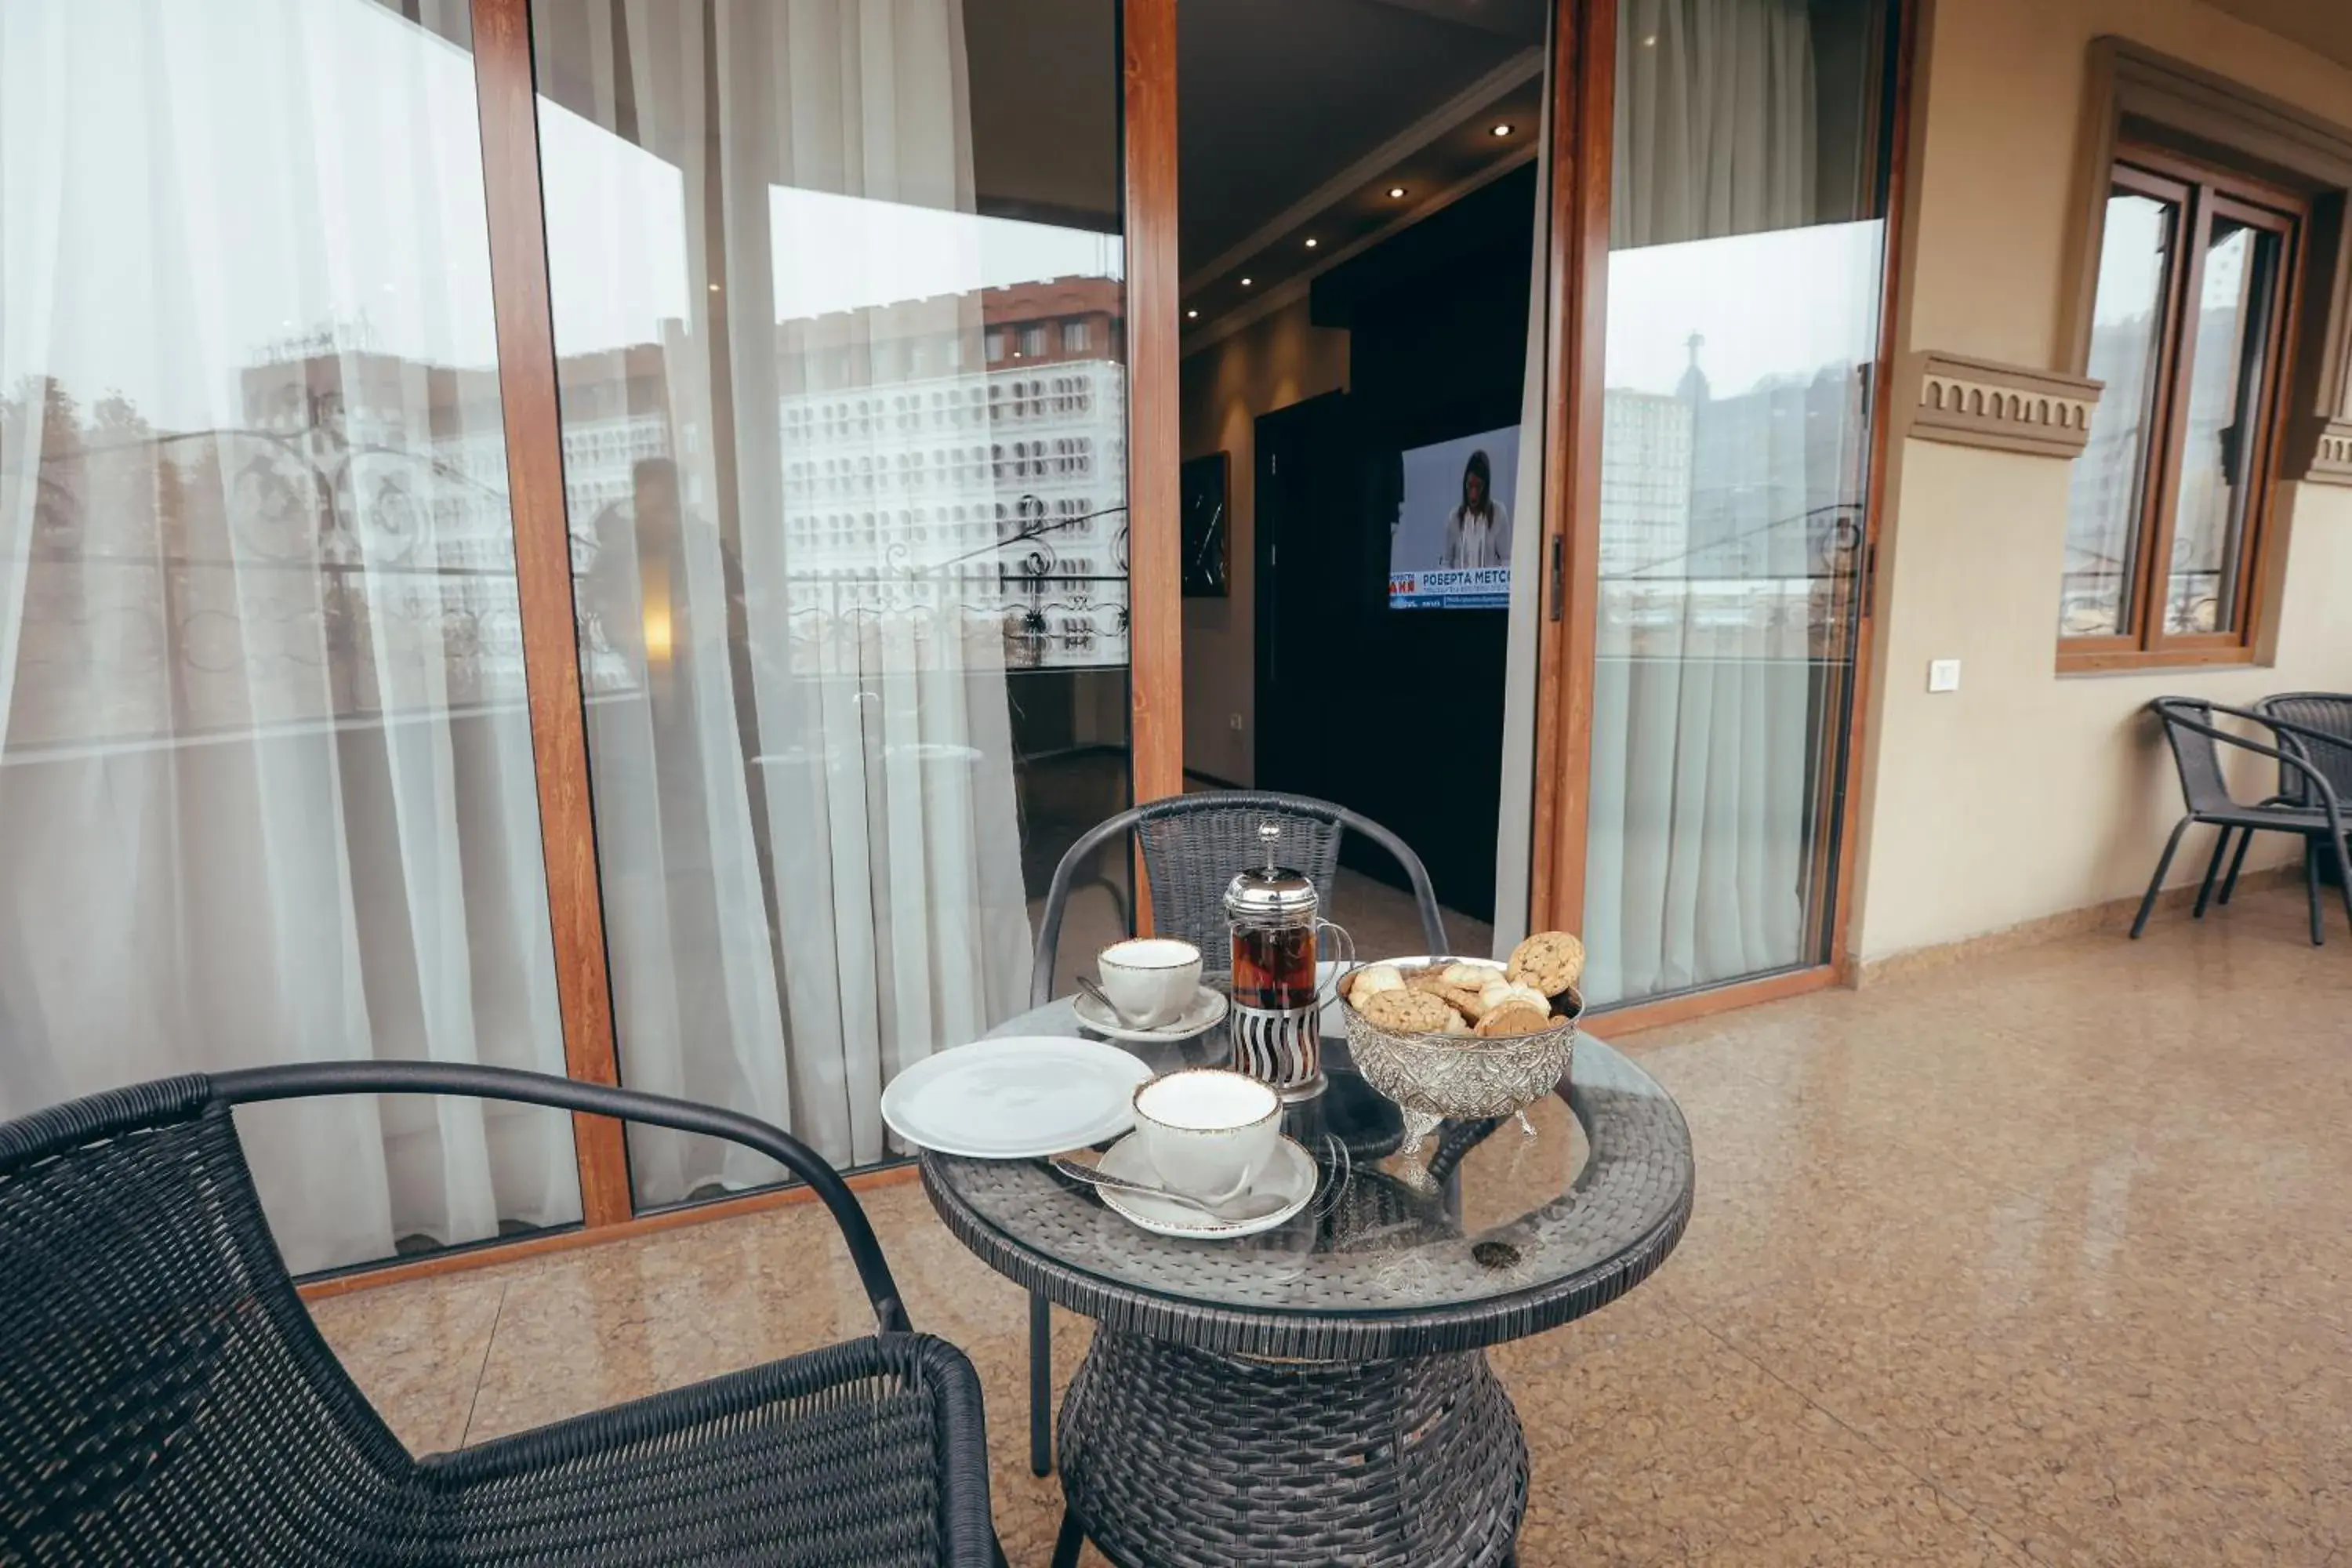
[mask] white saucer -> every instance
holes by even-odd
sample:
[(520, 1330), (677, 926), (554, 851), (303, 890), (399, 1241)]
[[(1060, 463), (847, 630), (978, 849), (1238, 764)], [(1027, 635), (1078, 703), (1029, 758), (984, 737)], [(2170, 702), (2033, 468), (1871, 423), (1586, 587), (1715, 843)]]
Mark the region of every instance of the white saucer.
[[(1304, 1147), (1286, 1135), (1249, 1190), (1285, 1196), (1286, 1205), (1269, 1215), (1244, 1222), (1225, 1222), (1169, 1200), (1103, 1187), (1095, 1189), (1107, 1205), (1146, 1231), (1178, 1238), (1223, 1239), (1244, 1237), (1277, 1227), (1303, 1210), (1315, 1196), (1318, 1177), (1314, 1161)], [(1164, 1184), (1136, 1136), (1129, 1133), (1101, 1156), (1097, 1167), (1109, 1175)]]
[(1113, 1038), (1145, 1043), (1178, 1042), (1197, 1036), (1223, 1021), (1229, 1008), (1229, 998), (1223, 993), (1202, 985), (1177, 1019), (1170, 1024), (1145, 1030), (1120, 1024), (1105, 1005), (1082, 990), (1071, 997), (1073, 1009), (1080, 1023), (1091, 1030)]
[(1133, 1090), (1154, 1075), (1132, 1052), (1103, 1042), (1057, 1036), (992, 1038), (940, 1052), (903, 1070), (886, 1088), (879, 1106), (886, 1123), (908, 1143), (948, 1154), (996, 1159), (1037, 1158), (1099, 1142), (1133, 1128)]

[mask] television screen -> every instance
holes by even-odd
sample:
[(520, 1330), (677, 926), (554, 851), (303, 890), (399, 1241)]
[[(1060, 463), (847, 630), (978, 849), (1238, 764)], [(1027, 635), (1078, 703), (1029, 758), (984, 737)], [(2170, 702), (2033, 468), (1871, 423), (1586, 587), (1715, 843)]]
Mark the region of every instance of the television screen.
[(1391, 608), (1507, 608), (1509, 596), (1512, 519), (1509, 509), (1516, 499), (1520, 427), (1514, 426), (1407, 450), (1402, 456), (1402, 499), (1391, 526), (1389, 602)]

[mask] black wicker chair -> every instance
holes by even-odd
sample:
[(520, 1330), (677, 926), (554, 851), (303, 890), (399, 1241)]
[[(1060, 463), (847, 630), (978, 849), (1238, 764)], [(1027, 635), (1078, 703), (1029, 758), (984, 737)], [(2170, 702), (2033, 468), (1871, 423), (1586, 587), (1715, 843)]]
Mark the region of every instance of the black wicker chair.
[[(0, 1126), (0, 1562), (53, 1568), (101, 1564), (380, 1565), (713, 1563), (971, 1565), (1001, 1563), (991, 1525), (981, 1390), (970, 1361), (946, 1342), (912, 1333), (877, 1242), (856, 1199), (824, 1161), (781, 1131), (745, 1116), (672, 1100), (496, 1068), (402, 1062), (336, 1062), (184, 1077), (92, 1096)], [(298, 1299), (261, 1212), (230, 1111), (236, 1103), (362, 1092), (459, 1094), (602, 1114), (733, 1140), (776, 1159), (811, 1185), (840, 1227), (877, 1318), (879, 1333), (451, 1454), (412, 1458), (342, 1372)]]
[[(2306, 692), (2281, 694), (2262, 700), (2253, 705), (2256, 711), (2295, 727), (2285, 734), (2281, 746), (2315, 765), (2334, 788), (2340, 805), (2352, 814), (2352, 694)], [(2277, 800), (2296, 805), (2315, 805), (2299, 773), (2282, 763)], [(2305, 873), (2307, 889), (2316, 902), (2318, 879), (2329, 867), (2318, 855), (2315, 840), (2305, 840)], [(2242, 836), (2217, 901), (2226, 906), (2232, 893), (2252, 837)]]
[[(2181, 837), (2193, 823), (2210, 823), (2220, 829), (2194, 907), (2194, 918), (2202, 918), (2215, 891), (2218, 872), (2231, 854), (2231, 834), (2241, 834), (2222, 901), (2232, 889), (2248, 844), (2256, 832), (2285, 832), (2304, 838), (2312, 942), (2317, 946), (2325, 941), (2317, 870), (2322, 848), (2331, 855), (2343, 887), (2347, 917), (2352, 920), (2352, 869), (2346, 867), (2346, 818), (2341, 798), (2325, 771), (2311, 759), (2315, 747), (2336, 748), (2336, 738), (2273, 714), (2188, 698), (2165, 697), (2149, 704), (2164, 724), (2179, 773), (2187, 812), (2172, 831), (2129, 931), (2133, 939), (2141, 936)], [(2278, 765), (2283, 787), (2291, 780), (2294, 787), (2250, 805), (2232, 796), (2221, 768), (2220, 747), (2224, 745), (2269, 758)], [(2228, 717), (2271, 733), (2276, 745), (2219, 727), (2216, 717)]]
[[(1058, 863), (1045, 900), (1033, 972), (1031, 1005), (1043, 1007), (1054, 997), (1055, 961), (1064, 915), (1073, 886), (1099, 853), (1133, 834), (1141, 848), (1156, 932), (1189, 941), (1201, 950), (1206, 974), (1230, 977), (1230, 952), (1222, 895), (1234, 872), (1263, 860), (1258, 827), (1270, 820), (1285, 827), (1279, 860), (1310, 878), (1329, 911), (1342, 840), (1352, 832), (1379, 844), (1406, 873), (1430, 954), (1448, 952), (1442, 911), (1425, 868), (1414, 851), (1392, 831), (1343, 806), (1315, 798), (1267, 792), (1208, 790), (1153, 801), (1110, 817), (1077, 839)], [(1033, 1293), (1031, 1300), (1031, 1445), (1033, 1471), (1041, 1476), (1051, 1470), (1051, 1368), (1050, 1307), (1045, 1296)]]

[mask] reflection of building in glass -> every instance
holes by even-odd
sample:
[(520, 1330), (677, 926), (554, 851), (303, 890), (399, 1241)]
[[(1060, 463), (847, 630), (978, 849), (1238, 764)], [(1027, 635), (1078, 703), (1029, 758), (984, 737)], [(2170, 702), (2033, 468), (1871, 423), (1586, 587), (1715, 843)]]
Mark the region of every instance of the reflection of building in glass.
[(1864, 384), (1854, 366), (1835, 363), (1805, 376), (1770, 376), (1738, 395), (1716, 398), (1696, 360), (1700, 341), (1693, 338), (1691, 365), (1672, 396), (1620, 388), (1604, 394), (1600, 563), (1604, 646), (1614, 652), (1687, 654), (1696, 641), (1739, 637), (1742, 656), (1816, 657), (1834, 652), (1842, 634), (1833, 597), (1852, 569), (1861, 515)]
[(1688, 542), (1692, 488), (1693, 409), (1685, 399), (1613, 387), (1604, 393), (1601, 458), (1600, 574), (1603, 579), (1637, 575), (1664, 563), (1675, 576)]
[(2241, 405), (2249, 315), (2266, 319), (2275, 237), (2242, 227), (2224, 237), (2225, 225), (2217, 223), (2205, 255), (2178, 481), (2175, 530), (2165, 602), (2165, 626), (2169, 633), (2208, 633), (2224, 626), (2231, 613), (2223, 605), (2235, 597), (2234, 572), (2223, 569), (2239, 559), (2240, 498), (2253, 414)]
[(556, 365), (562, 401), (564, 483), (567, 514), (576, 550), (593, 540), (607, 510), (632, 498), (634, 468), (642, 459), (677, 456), (669, 410), (667, 359), (661, 345), (643, 343), (622, 348), (562, 357)]
[[(453, 701), (514, 698), (521, 693), (522, 649), (499, 386), (492, 369), (455, 369), (371, 352), (335, 352), (332, 344), (309, 344), (310, 351), (246, 368), (239, 376), (247, 435), (262, 435), (301, 455), (339, 498), (320, 555), (331, 570), (340, 560), (368, 574), (361, 613), (377, 631), (388, 616), (438, 620)], [(635, 463), (672, 450), (661, 348), (637, 345), (561, 360), (565, 498), (578, 565), (590, 562), (616, 502), (628, 499)], [(592, 628), (583, 641), (592, 690), (626, 679), (611, 660), (599, 658)], [(404, 529), (395, 519), (402, 504), (418, 505), (431, 526)], [(371, 649), (369, 638), (353, 637), (353, 650)]]
[(1066, 668), (1123, 665), (1128, 661), (1125, 401), (1120, 283), (1113, 279), (1071, 277), (782, 323), (778, 331), (785, 524), (797, 610), (859, 603), (948, 603), (1003, 618), (1009, 662)]
[(2088, 361), (2091, 373), (2109, 389), (2095, 409), (2085, 448), (2073, 460), (2061, 608), (2061, 634), (2076, 636), (2112, 633), (2120, 628), (2146, 452), (2145, 396), (2156, 332), (2152, 315), (2145, 313), (2095, 322)]
[[(201, 431), (157, 432), (119, 397), (85, 408), (61, 385), (5, 402), (10, 461), (37, 452), (35, 540), (26, 573), (15, 724), (28, 745), (205, 732), (521, 701), (524, 668), (499, 385), (495, 370), (438, 365), (384, 353), (331, 328), (271, 346), (237, 374), (236, 423)], [(1068, 668), (1123, 666), (1128, 659), (1123, 345), (1117, 280), (1076, 277), (782, 325), (778, 331), (777, 412), (785, 568), (794, 607), (948, 607), (1002, 626), (1010, 663)], [(672, 322), (667, 344), (644, 343), (560, 360), (566, 500), (576, 570), (585, 573), (632, 516), (636, 467), (649, 458), (677, 458), (687, 506), (709, 512), (699, 431), (669, 409), (671, 355), (688, 351)], [(633, 687), (636, 679), (583, 602), (583, 676), (592, 693)], [(155, 679), (115, 684), (144, 698), (91, 706), (67, 674), (108, 659), (146, 659)]]

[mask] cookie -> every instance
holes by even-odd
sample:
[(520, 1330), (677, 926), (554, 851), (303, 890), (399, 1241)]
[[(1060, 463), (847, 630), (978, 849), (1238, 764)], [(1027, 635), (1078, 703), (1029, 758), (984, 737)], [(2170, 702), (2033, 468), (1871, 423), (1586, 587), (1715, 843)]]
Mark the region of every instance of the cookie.
[(1508, 979), (1524, 982), (1548, 997), (1559, 995), (1573, 986), (1580, 975), (1584, 962), (1584, 947), (1577, 936), (1567, 932), (1549, 931), (1533, 934), (1514, 948), (1507, 970)]
[(1439, 997), (1406, 989), (1376, 992), (1358, 1009), (1368, 1021), (1392, 1033), (1415, 1034), (1443, 1032), (1455, 1011)]
[(1458, 1012), (1453, 1012), (1444, 1033), (1449, 1036), (1474, 1037), (1475, 1032), (1469, 1022)]
[(1393, 965), (1381, 964), (1360, 971), (1352, 979), (1349, 994), (1359, 1005), (1371, 995), (1381, 992), (1405, 989), (1405, 981), (1400, 971)]
[(1475, 1023), (1484, 1011), (1480, 1004), (1480, 992), (1472, 988), (1441, 982), (1428, 988), (1428, 994), (1441, 998), (1461, 1016)]
[(1538, 1033), (1551, 1026), (1553, 1022), (1548, 1011), (1520, 999), (1515, 999), (1486, 1013), (1477, 1025), (1475, 1034), (1485, 1037), (1515, 1037)]
[(1507, 978), (1500, 965), (1484, 963), (1458, 962), (1444, 965), (1441, 977), (1447, 984), (1477, 991), (1493, 983)]
[(1478, 1013), (1481, 1016), (1509, 1001), (1516, 999), (1527, 1002), (1549, 1013), (1550, 1009), (1550, 998), (1523, 983), (1496, 981), (1485, 986), (1478, 995)]

